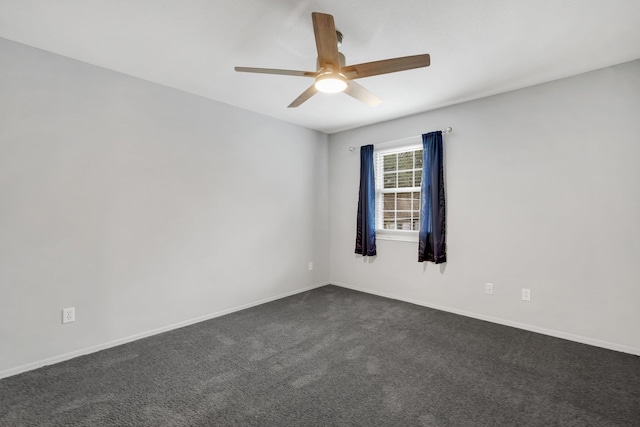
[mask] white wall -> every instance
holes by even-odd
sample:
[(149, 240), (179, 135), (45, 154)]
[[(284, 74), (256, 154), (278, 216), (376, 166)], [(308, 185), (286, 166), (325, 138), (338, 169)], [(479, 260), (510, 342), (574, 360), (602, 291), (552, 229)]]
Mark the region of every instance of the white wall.
[[(636, 166), (640, 155), (640, 61), (440, 110), (333, 135), (328, 148), (327, 135), (0, 39), (0, 373), (1, 377), (168, 327), (331, 282), (640, 355), (640, 285), (640, 168)], [(347, 147), (403, 138), (452, 125), (455, 133), (445, 136), (448, 192), (448, 264), (418, 264), (416, 243), (378, 241), (379, 256), (370, 260), (354, 255), (359, 156)], [(77, 322), (60, 325), (60, 308), (76, 306)], [(532, 303), (520, 302), (520, 288), (532, 288)], [(483, 295), (484, 282), (494, 282), (494, 296)], [(307, 271), (307, 261), (314, 261), (314, 271)]]
[[(605, 347), (640, 354), (640, 133), (640, 60), (561, 80), (406, 118), (332, 135), (330, 139), (330, 164), (331, 282), (338, 284)], [(378, 240), (378, 256), (369, 260), (354, 254), (359, 162), (359, 151), (349, 152), (348, 147), (394, 140), (444, 128), (451, 125), (455, 132), (444, 136), (448, 210), (448, 262), (442, 266), (417, 263), (417, 243)], [(532, 302), (520, 301), (520, 288), (531, 288)], [(484, 282), (494, 282), (494, 296), (484, 295)]]
[[(64, 358), (88, 348), (92, 349), (145, 333), (326, 283), (329, 275), (328, 242), (328, 141), (327, 135), (0, 39), (0, 290), (0, 377)], [(61, 308), (75, 306), (77, 322), (61, 325)], [(307, 261), (314, 261), (314, 271), (308, 271)]]

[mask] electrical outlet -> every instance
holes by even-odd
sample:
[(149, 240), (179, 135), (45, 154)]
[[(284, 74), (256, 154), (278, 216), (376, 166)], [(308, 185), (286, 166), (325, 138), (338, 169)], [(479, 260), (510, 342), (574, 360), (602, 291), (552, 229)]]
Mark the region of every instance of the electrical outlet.
[(485, 283), (485, 293), (489, 295), (493, 295), (493, 284), (491, 283)]
[(526, 288), (522, 288), (522, 300), (527, 301), (531, 301), (531, 290)]
[(66, 308), (62, 309), (62, 324), (74, 322), (75, 320), (75, 309), (76, 308), (72, 307), (70, 308)]
[(308, 265), (308, 269), (309, 271), (313, 270), (313, 262), (309, 262)]

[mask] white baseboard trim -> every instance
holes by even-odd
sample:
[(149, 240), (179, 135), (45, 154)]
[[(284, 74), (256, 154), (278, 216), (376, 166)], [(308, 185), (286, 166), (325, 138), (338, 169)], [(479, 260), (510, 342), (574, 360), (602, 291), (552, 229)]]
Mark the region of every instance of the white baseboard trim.
[(209, 314), (188, 320), (134, 335), (85, 348), (31, 363), (8, 369), (0, 372), (0, 379), (37, 369), (41, 367), (58, 363), (84, 355), (89, 354), (124, 344), (144, 338), (173, 330), (242, 310), (315, 289), (330, 284), (329, 282), (323, 282), (314, 285), (288, 292), (275, 296), (255, 301), (239, 306)]
[(567, 340), (634, 355), (640, 356), (640, 348), (636, 348), (573, 334), (512, 321), (504, 319), (438, 305), (416, 300), (409, 298), (405, 298), (390, 294), (334, 281), (330, 281), (331, 284), (342, 287), (366, 293), (414, 304), (460, 315), (481, 320), (525, 330)]

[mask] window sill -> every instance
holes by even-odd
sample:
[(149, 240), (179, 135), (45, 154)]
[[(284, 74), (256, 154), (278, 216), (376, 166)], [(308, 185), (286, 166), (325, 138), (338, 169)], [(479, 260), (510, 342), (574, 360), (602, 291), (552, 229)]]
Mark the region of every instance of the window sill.
[(389, 240), (411, 242), (418, 242), (419, 240), (418, 231), (405, 231), (395, 230), (377, 229), (376, 232), (376, 238), (382, 240)]

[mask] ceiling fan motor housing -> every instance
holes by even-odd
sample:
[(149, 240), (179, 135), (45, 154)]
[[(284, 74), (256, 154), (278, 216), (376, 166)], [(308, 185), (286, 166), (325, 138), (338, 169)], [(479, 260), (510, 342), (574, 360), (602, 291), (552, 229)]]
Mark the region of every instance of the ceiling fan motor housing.
[(340, 52), (338, 52), (339, 59), (338, 70), (327, 70), (325, 66), (325, 68), (321, 67), (320, 63), (319, 58), (317, 58), (316, 65), (316, 70), (319, 72), (329, 71), (333, 71), (340, 72), (340, 71), (344, 66), (345, 68), (346, 60), (345, 55)]
[(342, 53), (338, 52), (339, 62), (338, 68), (334, 69), (326, 67), (321, 67), (319, 57), (316, 66), (318, 75), (315, 79), (315, 88), (321, 92), (328, 93), (336, 93), (344, 91), (347, 86), (347, 79), (345, 75), (341, 73), (342, 66), (343, 68), (346, 62), (345, 57)]

